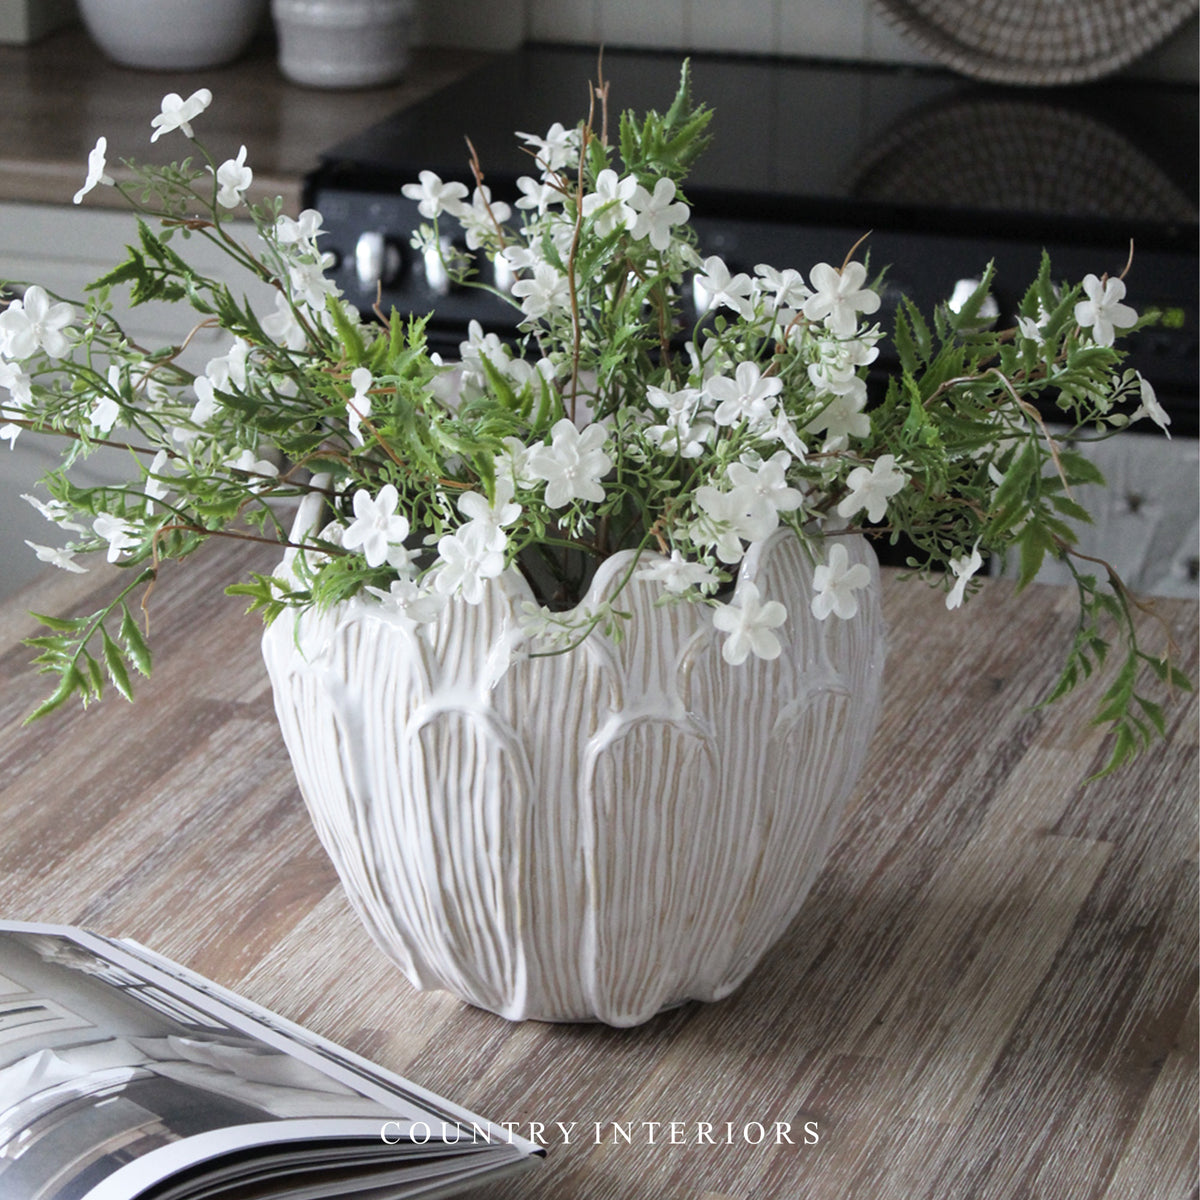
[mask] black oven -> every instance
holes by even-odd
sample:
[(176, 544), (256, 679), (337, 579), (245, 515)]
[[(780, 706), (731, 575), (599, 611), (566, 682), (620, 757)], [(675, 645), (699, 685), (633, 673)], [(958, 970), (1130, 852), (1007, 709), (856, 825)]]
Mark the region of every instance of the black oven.
[[(1122, 79), (1074, 88), (1035, 90), (981, 85), (945, 72), (699, 54), (691, 58), (694, 97), (715, 109), (712, 145), (685, 186), (703, 252), (719, 254), (736, 270), (764, 263), (806, 271), (819, 260), (837, 263), (864, 233), (873, 264), (889, 264), (889, 293), (905, 292), (928, 308), (996, 260), (995, 298), (1001, 313), (1010, 313), (1046, 248), (1061, 277), (1121, 272), (1134, 245), (1128, 298), (1138, 309), (1161, 308), (1163, 323), (1136, 336), (1132, 361), (1154, 385), (1178, 435), (1197, 433), (1197, 90), (1190, 87)], [(381, 299), (383, 308), (434, 314), (429, 331), (436, 348), (454, 356), (472, 318), (499, 332), (515, 328), (514, 309), (478, 289), (447, 289), (408, 245), (420, 215), (400, 189), (424, 168), (470, 184), (467, 137), (477, 151), (493, 195), (512, 201), (516, 177), (532, 170), (514, 131), (543, 134), (555, 120), (571, 125), (587, 112), (589, 82), (597, 77), (597, 53), (591, 49), (533, 46), (494, 59), (461, 81), (328, 150), (307, 185), (307, 202), (322, 212), (337, 283), (364, 312)], [(601, 61), (614, 110), (666, 108), (677, 87), (682, 54), (609, 50)]]

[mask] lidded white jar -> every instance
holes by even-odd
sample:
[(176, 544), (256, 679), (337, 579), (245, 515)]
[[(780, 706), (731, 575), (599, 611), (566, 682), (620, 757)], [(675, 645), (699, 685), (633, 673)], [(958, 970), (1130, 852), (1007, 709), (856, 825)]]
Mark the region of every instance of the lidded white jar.
[(279, 39), (279, 66), (286, 77), (296, 83), (312, 87), (347, 88), (376, 86), (397, 80), (409, 64), (414, 7), (413, 0), (272, 0), (272, 11)]

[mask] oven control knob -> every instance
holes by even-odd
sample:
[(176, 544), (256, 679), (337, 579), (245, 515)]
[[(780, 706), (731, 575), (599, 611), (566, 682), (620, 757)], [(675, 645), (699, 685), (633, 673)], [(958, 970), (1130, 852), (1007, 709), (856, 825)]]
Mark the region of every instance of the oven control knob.
[(391, 286), (399, 276), (402, 263), (400, 251), (396, 244), (377, 231), (365, 231), (358, 237), (355, 247), (355, 273), (358, 284), (364, 290), (374, 289), (378, 286)]
[[(977, 278), (961, 278), (954, 285), (948, 304), (949, 308), (956, 313), (960, 312), (967, 302), (979, 287), (982, 281)], [(982, 325), (995, 320), (999, 315), (999, 306), (994, 296), (990, 292), (983, 297), (978, 312), (978, 320)]]
[(434, 244), (427, 245), (422, 254), (426, 284), (430, 291), (439, 296), (447, 296), (455, 285), (450, 272), (450, 265), (461, 266), (461, 253), (448, 237), (443, 236)]

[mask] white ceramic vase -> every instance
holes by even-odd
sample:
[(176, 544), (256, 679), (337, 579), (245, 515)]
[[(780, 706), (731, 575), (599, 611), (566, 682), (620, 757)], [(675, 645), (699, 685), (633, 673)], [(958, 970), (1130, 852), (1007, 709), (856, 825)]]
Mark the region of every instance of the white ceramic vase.
[[(809, 611), (812, 567), (798, 539), (783, 529), (747, 553), (739, 575), (789, 607), (781, 657), (728, 666), (706, 605), (662, 605), (659, 585), (634, 580), (620, 601), (634, 615), (620, 643), (594, 633), (568, 654), (531, 658), (523, 651), (516, 616), (531, 590), (515, 569), (494, 580), (480, 605), (453, 600), (435, 623), (420, 628), (357, 597), (324, 614), (285, 614), (265, 631), (263, 646), (283, 735), (312, 820), (354, 906), (376, 940), (418, 988), (445, 988), (470, 1003), (514, 1019), (589, 1020), (627, 1027), (688, 999), (717, 1000), (735, 990), (792, 920), (818, 872), (865, 757), (878, 713), (885, 648), (877, 565), (865, 540), (846, 538), (850, 560), (869, 564), (873, 577), (854, 619), (817, 622)], [(629, 564), (624, 553), (602, 564), (587, 599), (609, 592)], [(308, 529), (318, 512), (305, 501), (297, 524)]]
[(415, 0), (272, 0), (271, 9), (279, 40), (279, 65), (286, 78), (305, 86), (329, 88), (353, 88), (383, 85), (402, 77), (409, 63)]

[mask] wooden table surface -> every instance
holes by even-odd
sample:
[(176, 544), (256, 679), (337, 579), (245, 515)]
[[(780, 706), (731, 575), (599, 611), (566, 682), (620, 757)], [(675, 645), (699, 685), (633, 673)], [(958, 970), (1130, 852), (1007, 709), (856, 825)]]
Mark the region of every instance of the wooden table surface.
[[(1094, 696), (1048, 711), (1031, 710), (1056, 669), (1041, 647), (1072, 626), (1068, 594), (1039, 586), (1018, 597), (1000, 581), (958, 613), (946, 614), (939, 594), (886, 575), (891, 640), (885, 720), (832, 855), (797, 921), (737, 994), (718, 1005), (687, 1005), (634, 1030), (510, 1023), (441, 994), (418, 994), (375, 950), (351, 913), (307, 820), (280, 740), (257, 644), (259, 628), (216, 584), (272, 559), (228, 544), (208, 548), (197, 567), (165, 569), (151, 603), (157, 670), (132, 707), (117, 698), (22, 728), (18, 722), (46, 690), (17, 639), (34, 631), (25, 607), (61, 612), (97, 600), (103, 578), (54, 574), (0, 609), (0, 912), (11, 918), (74, 923), (137, 939), (497, 1121), (543, 1122), (550, 1151), (543, 1168), (487, 1192), (493, 1200), (808, 1198), (891, 1200), (992, 1197), (1056, 1200), (1183, 1200), (1197, 1195), (1197, 714), (1194, 700), (1171, 709), (1171, 741), (1116, 778), (1080, 786), (1103, 757), (1102, 737), (1082, 722)], [(1174, 601), (1158, 606), (1181, 644), (1186, 669), (1197, 675), (1197, 604)], [(698, 1122), (710, 1122), (719, 1145), (697, 1144)], [(775, 1121), (789, 1124), (795, 1144), (775, 1143)], [(804, 1145), (804, 1124), (813, 1123), (820, 1141)], [(575, 1124), (568, 1144), (553, 1123)], [(614, 1122), (631, 1134), (614, 1144)]]

